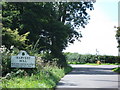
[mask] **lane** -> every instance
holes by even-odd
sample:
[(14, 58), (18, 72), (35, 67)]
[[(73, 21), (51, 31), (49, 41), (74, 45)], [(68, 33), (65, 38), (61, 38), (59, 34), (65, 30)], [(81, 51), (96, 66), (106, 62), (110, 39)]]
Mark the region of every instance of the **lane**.
[(118, 74), (112, 71), (111, 69), (119, 66), (117, 65), (100, 65), (96, 66), (88, 65), (70, 65), (73, 67), (73, 71), (63, 77), (57, 85), (56, 89), (60, 90), (57, 88), (118, 88)]

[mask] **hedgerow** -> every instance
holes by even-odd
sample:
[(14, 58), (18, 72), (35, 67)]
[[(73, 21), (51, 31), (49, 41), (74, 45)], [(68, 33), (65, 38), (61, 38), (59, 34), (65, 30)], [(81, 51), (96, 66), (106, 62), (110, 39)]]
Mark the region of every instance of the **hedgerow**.
[(103, 63), (112, 63), (110, 64), (115, 63), (120, 63), (120, 56), (116, 56), (104, 55), (92, 55), (90, 54), (84, 55), (76, 53), (64, 53), (65, 57), (66, 55), (67, 62), (71, 63), (69, 62), (80, 63), (78, 64), (82, 63), (80, 64), (84, 63), (82, 64), (87, 63), (96, 63), (98, 60), (102, 62)]

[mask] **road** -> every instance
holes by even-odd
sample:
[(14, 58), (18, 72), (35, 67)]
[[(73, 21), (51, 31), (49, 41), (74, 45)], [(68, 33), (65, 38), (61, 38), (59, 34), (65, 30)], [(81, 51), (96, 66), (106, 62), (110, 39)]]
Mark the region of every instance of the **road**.
[(72, 72), (71, 72), (63, 77), (59, 82), (57, 85), (56, 90), (62, 90), (64, 88), (111, 88), (115, 89), (113, 88), (118, 88), (118, 74), (112, 71), (111, 69), (119, 66), (117, 65), (99, 65), (95, 66), (89, 65), (71, 65), (73, 68)]

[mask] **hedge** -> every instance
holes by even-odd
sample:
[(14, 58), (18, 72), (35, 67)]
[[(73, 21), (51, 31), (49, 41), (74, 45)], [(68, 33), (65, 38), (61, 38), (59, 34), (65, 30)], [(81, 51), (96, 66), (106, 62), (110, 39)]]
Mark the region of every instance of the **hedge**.
[(99, 60), (103, 63), (120, 63), (120, 56), (116, 56), (104, 55), (94, 55), (88, 54), (84, 55), (76, 53), (71, 53), (67, 52), (69, 53), (64, 53), (65, 57), (66, 55), (67, 62), (71, 62), (84, 63), (94, 63), (98, 60)]

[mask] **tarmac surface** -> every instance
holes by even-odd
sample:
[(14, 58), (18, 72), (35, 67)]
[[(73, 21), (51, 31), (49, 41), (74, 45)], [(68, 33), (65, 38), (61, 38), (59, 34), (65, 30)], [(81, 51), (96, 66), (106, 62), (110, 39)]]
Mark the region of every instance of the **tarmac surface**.
[[(108, 90), (110, 90), (112, 87), (112, 90), (119, 90), (117, 89), (118, 87), (118, 86), (120, 83), (118, 85), (118, 74), (112, 71), (111, 69), (119, 66), (117, 65), (99, 65), (95, 66), (91, 65), (71, 65), (73, 68), (72, 72), (71, 72), (63, 77), (59, 82), (57, 85), (56, 90), (64, 90), (65, 87), (68, 90), (67, 88), (85, 88), (89, 88), (89, 89), (89, 90), (93, 90), (94, 89), (90, 89), (91, 88), (98, 88), (97, 90), (99, 90), (99, 88), (106, 88), (105, 90), (107, 90), (108, 87)], [(82, 90), (84, 89), (80, 89)]]

